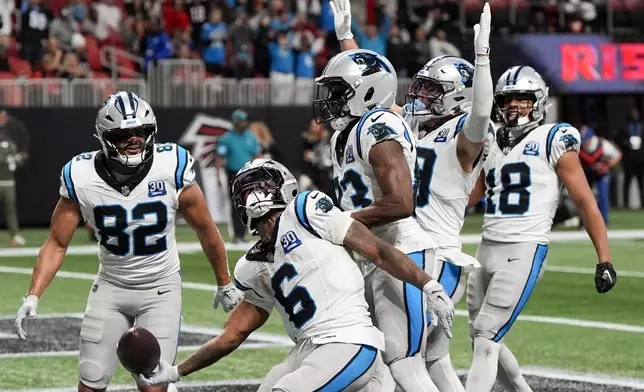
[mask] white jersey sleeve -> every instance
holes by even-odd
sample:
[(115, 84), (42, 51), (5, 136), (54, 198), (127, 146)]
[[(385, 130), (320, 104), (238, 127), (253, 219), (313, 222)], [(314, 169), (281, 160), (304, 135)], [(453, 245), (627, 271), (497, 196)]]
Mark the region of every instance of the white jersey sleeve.
[(556, 167), (560, 158), (567, 152), (572, 151), (579, 153), (580, 147), (580, 133), (576, 128), (567, 123), (560, 123), (553, 126), (548, 133), (546, 144), (546, 154), (550, 165), (554, 168)]
[(234, 282), (236, 287), (244, 292), (244, 300), (255, 306), (263, 309), (270, 313), (272, 312), (274, 305), (274, 297), (264, 281), (265, 274), (263, 265), (259, 262), (247, 260), (244, 255), (236, 264), (234, 272)]
[(408, 125), (402, 117), (389, 109), (376, 109), (363, 116), (357, 126), (356, 130), (358, 155), (363, 162), (369, 163), (369, 153), (374, 146), (382, 142), (389, 140), (394, 140), (401, 144), (404, 150), (409, 149), (413, 150), (414, 145)]
[(344, 212), (334, 206), (331, 198), (322, 192), (316, 191), (308, 191), (299, 194), (296, 198), (295, 208), (298, 221), (304, 228), (312, 234), (318, 237), (338, 245), (343, 245), (345, 236), (353, 220), (350, 216), (350, 212)]
[(71, 176), (71, 168), (73, 159), (63, 166), (61, 171), (60, 180), (59, 195), (63, 198), (72, 200), (77, 201), (75, 194), (72, 177)]
[(188, 151), (179, 145), (176, 145), (177, 163), (175, 174), (175, 179), (178, 196), (182, 190), (192, 185), (195, 181), (195, 169), (194, 171), (195, 160)]

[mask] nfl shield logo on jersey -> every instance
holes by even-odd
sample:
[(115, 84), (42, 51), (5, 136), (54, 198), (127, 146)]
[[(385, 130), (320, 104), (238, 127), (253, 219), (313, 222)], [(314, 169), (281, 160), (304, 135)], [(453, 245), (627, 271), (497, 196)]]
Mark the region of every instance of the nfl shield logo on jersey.
[(302, 243), (301, 241), (293, 231), (288, 231), (282, 236), (280, 240), (284, 252), (286, 255), (301, 245)]
[(540, 145), (539, 142), (535, 141), (528, 141), (526, 145), (523, 152), (523, 155), (527, 155), (538, 156), (539, 154), (539, 149)]
[(167, 194), (167, 192), (165, 188), (165, 182), (162, 180), (157, 180), (153, 181), (148, 182), (148, 197), (162, 196)]

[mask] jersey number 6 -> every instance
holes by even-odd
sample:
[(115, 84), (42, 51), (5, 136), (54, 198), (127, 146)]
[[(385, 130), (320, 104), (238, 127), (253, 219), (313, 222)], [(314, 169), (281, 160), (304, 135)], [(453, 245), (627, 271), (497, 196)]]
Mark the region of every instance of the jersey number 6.
[[(300, 328), (313, 317), (317, 309), (317, 307), (306, 288), (298, 285), (293, 288), (288, 296), (285, 296), (282, 287), (282, 283), (286, 280), (290, 281), (299, 274), (293, 265), (288, 263), (281, 266), (276, 272), (271, 279), (271, 285), (275, 294), (275, 298), (289, 316), (289, 320), (293, 323), (296, 328)], [(297, 312), (294, 311), (299, 302), (300, 307)]]
[[(128, 227), (128, 213), (121, 205), (104, 205), (94, 207), (94, 215), (95, 223), (100, 239), (100, 245), (115, 255), (124, 256), (130, 252), (130, 234), (125, 231)], [(149, 245), (146, 237), (162, 233), (166, 229), (168, 220), (167, 208), (164, 203), (158, 201), (154, 202), (137, 204), (131, 211), (132, 222), (144, 219), (146, 215), (156, 215), (156, 223), (138, 227), (132, 231), (134, 256), (147, 256), (162, 252), (167, 249), (167, 241), (165, 235)], [(116, 237), (116, 242), (108, 240)]]

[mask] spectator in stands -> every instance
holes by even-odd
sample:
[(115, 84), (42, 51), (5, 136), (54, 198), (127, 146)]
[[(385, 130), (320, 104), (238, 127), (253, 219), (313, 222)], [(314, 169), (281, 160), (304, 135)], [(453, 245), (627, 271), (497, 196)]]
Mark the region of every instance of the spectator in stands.
[(387, 56), (387, 43), (390, 32), (391, 17), (388, 13), (385, 14), (380, 28), (374, 25), (367, 25), (362, 29), (358, 27), (358, 23), (354, 19), (352, 23), (355, 36), (360, 48), (372, 50), (384, 56)]
[(260, 145), (260, 152), (259, 157), (267, 159), (273, 159), (281, 162), (281, 155), (278, 149), (271, 132), (266, 123), (259, 121), (255, 121), (250, 124), (249, 128), (257, 138)]
[(173, 0), (165, 3), (163, 7), (163, 18), (165, 25), (166, 33), (171, 36), (175, 30), (187, 30), (192, 28), (190, 18), (184, 8), (183, 0)]
[(11, 70), (9, 63), (8, 52), (9, 40), (9, 36), (0, 36), (0, 72), (10, 72)]
[(412, 52), (410, 63), (411, 72), (415, 72), (423, 67), (432, 57), (430, 46), (427, 37), (427, 33), (423, 27), (418, 27), (415, 31), (415, 39), (413, 43), (411, 48)]
[(271, 62), (271, 69), (270, 76), (272, 96), (272, 104), (283, 105), (290, 103), (292, 95), (294, 78), (295, 56), (293, 45), (293, 36), (284, 31), (277, 32), (276, 42), (270, 42), (269, 47)]
[(562, 5), (562, 6), (566, 16), (568, 28), (569, 31), (574, 33), (587, 32), (591, 32), (590, 24), (596, 19), (597, 15), (596, 7), (591, 1), (573, 0), (569, 0)]
[[(247, 22), (247, 15), (243, 7), (239, 6), (235, 12), (235, 19), (229, 30), (229, 41), (231, 45), (231, 69), (236, 76), (234, 77), (250, 77), (252, 70), (252, 63), (251, 50), (254, 37), (254, 34)], [(238, 71), (236, 67), (242, 67)]]
[(20, 10), (21, 16), (21, 29), (19, 39), (21, 46), (21, 57), (26, 60), (34, 67), (39, 67), (43, 52), (43, 41), (48, 38), (50, 24), (53, 19), (53, 14), (51, 10), (45, 6), (41, 6), (41, 0), (29, 0), (22, 3)]
[(52, 22), (50, 28), (50, 35), (56, 38), (60, 45), (61, 49), (67, 51), (71, 49), (71, 44), (72, 36), (77, 33), (94, 32), (96, 27), (94, 25), (87, 16), (88, 12), (86, 5), (80, 2), (73, 2), (61, 11), (61, 15), (55, 18)]
[(430, 54), (431, 58), (445, 55), (452, 56), (460, 57), (462, 55), (457, 47), (451, 43), (447, 41), (447, 37), (445, 31), (441, 29), (437, 29), (434, 37), (430, 38), (429, 42), (430, 50)]
[(58, 40), (52, 36), (50, 36), (45, 47), (45, 54), (44, 54), (41, 66), (42, 70), (42, 78), (54, 78), (58, 76), (59, 70), (62, 64), (63, 54), (62, 50), (58, 44)]
[(254, 41), (254, 69), (256, 74), (265, 77), (269, 77), (271, 68), (271, 57), (269, 49), (269, 45), (271, 40), (271, 32), (269, 28), (270, 22), (270, 15), (264, 15), (260, 21)]
[[(260, 156), (261, 148), (259, 143), (255, 134), (248, 129), (249, 122), (247, 113), (241, 110), (236, 110), (232, 115), (231, 120), (233, 124), (233, 130), (229, 131), (220, 138), (217, 143), (215, 164), (217, 169), (216, 176), (217, 181), (222, 188), (221, 178), (219, 173), (221, 168), (224, 168), (230, 185), (237, 171), (247, 162)], [(246, 230), (244, 223), (240, 221), (235, 212), (235, 208), (233, 205), (231, 209), (234, 232), (233, 243), (243, 242)]]
[(172, 57), (172, 43), (169, 37), (161, 28), (158, 20), (152, 20), (149, 24), (148, 31), (144, 40), (145, 60), (145, 66), (146, 70), (151, 61), (156, 61), (162, 59), (167, 59)]
[(632, 107), (630, 115), (630, 119), (625, 130), (621, 129), (617, 136), (617, 142), (621, 148), (623, 153), (624, 182), (624, 186), (623, 190), (625, 207), (629, 208), (632, 204), (630, 198), (630, 192), (631, 182), (636, 178), (640, 197), (640, 208), (644, 208), (644, 147), (641, 142), (644, 137), (644, 125), (640, 118), (640, 112), (636, 107)]
[(75, 52), (68, 52), (64, 55), (62, 65), (59, 70), (59, 77), (64, 78), (71, 79), (86, 78), (91, 76), (91, 72), (87, 68), (83, 67), (79, 64), (79, 59)]
[(87, 50), (87, 41), (84, 36), (78, 33), (75, 33), (71, 41), (71, 47), (72, 51), (76, 54), (78, 61), (80, 67), (88, 71), (90, 70), (89, 57)]
[(397, 24), (392, 24), (390, 32), (390, 36), (387, 48), (388, 57), (396, 70), (399, 78), (407, 78), (407, 69), (411, 55), (411, 48), (410, 44), (411, 40), (409, 33), (403, 26), (402, 30)]
[(185, 0), (185, 7), (190, 18), (192, 39), (192, 47), (195, 49), (199, 49), (201, 44), (200, 40), (202, 27), (206, 22), (211, 10), (212, 2), (208, 0)]
[(295, 103), (306, 105), (307, 102), (311, 102), (313, 96), (314, 80), (316, 73), (316, 68), (315, 57), (322, 48), (324, 44), (324, 38), (314, 39), (313, 35), (308, 31), (298, 36), (298, 48), (295, 60), (295, 76), (296, 80), (295, 99)]
[(179, 43), (175, 43), (175, 58), (180, 59), (189, 59), (193, 58), (190, 48), (187, 43), (181, 42), (177, 42)]
[(12, 32), (12, 15), (14, 11), (15, 5), (15, 0), (0, 0), (0, 40), (4, 39), (1, 37), (7, 37), (11, 36)]
[(610, 204), (610, 170), (621, 161), (621, 152), (610, 142), (602, 137), (596, 136), (593, 127), (584, 124), (580, 129), (581, 139), (581, 147), (579, 155), (589, 184), (596, 187), (598, 204), (601, 213), (607, 226), (609, 222)]
[(277, 15), (271, 20), (271, 24), (270, 26), (273, 31), (287, 31), (291, 29), (293, 24), (294, 19), (292, 14), (283, 6)]
[(329, 132), (323, 124), (317, 124), (315, 120), (310, 120), (308, 131), (303, 134), (304, 142), (304, 172), (309, 176), (316, 188), (322, 191), (329, 196), (334, 195), (332, 180), (332, 163)]
[(201, 33), (201, 41), (204, 48), (202, 54), (205, 64), (207, 72), (217, 75), (225, 75), (226, 51), (225, 43), (228, 35), (228, 29), (226, 24), (222, 19), (222, 12), (220, 8), (213, 8), (210, 14), (209, 22), (203, 25)]
[(96, 27), (94, 35), (99, 41), (111, 44), (115, 44), (121, 41), (119, 37), (119, 31), (123, 18), (121, 10), (114, 2), (114, 0), (95, 0), (92, 2), (96, 15)]
[(296, 0), (296, 8), (298, 13), (304, 14), (311, 20), (316, 20), (319, 18), (322, 11), (320, 0)]

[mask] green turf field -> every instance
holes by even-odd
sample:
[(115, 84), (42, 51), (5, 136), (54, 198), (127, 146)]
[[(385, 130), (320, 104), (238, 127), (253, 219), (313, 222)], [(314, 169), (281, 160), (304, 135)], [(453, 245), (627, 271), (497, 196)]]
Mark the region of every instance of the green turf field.
[[(562, 242), (552, 243), (548, 255), (548, 267), (572, 267), (569, 272), (547, 271), (522, 314), (536, 319), (518, 321), (505, 340), (523, 366), (535, 366), (644, 379), (644, 358), (640, 355), (644, 333), (644, 260), (644, 242), (640, 240), (620, 240), (611, 242), (612, 253), (617, 270), (630, 276), (620, 276), (616, 288), (606, 295), (596, 294), (592, 273), (584, 273), (583, 268), (592, 269), (596, 261), (592, 244), (583, 242), (567, 243)], [(77, 355), (26, 355), (19, 357), (0, 356), (0, 390), (27, 388), (52, 388), (74, 386), (77, 382)], [(275, 346), (261, 349), (249, 348), (240, 350), (213, 367), (189, 377), (186, 381), (248, 379), (260, 378), (286, 355), (288, 348)], [(40, 301), (39, 314), (82, 313), (92, 280), (58, 277)], [(225, 318), (223, 311), (211, 309), (212, 291), (185, 288), (183, 303), (183, 324), (215, 328), (221, 327)], [(15, 313), (29, 284), (30, 276), (23, 273), (0, 272), (0, 286), (3, 299), (0, 303), (0, 315), (9, 317)], [(182, 269), (185, 282), (214, 284), (213, 274), (208, 263), (200, 253), (182, 254)], [(456, 368), (466, 369), (471, 361), (466, 318), (461, 316), (455, 318), (452, 357)], [(644, 229), (644, 214), (631, 211), (615, 211), (612, 216), (611, 229)], [(95, 255), (67, 256), (62, 271), (94, 274), (98, 267)], [(3, 257), (0, 252), (0, 267), (33, 268), (35, 257)], [(30, 246), (40, 246), (47, 234), (45, 229), (31, 229), (24, 232)], [(275, 313), (261, 332), (284, 335), (284, 327)], [(472, 216), (467, 220), (465, 233), (479, 233), (481, 218)], [(197, 239), (187, 228), (181, 227), (177, 236), (178, 242), (193, 242)], [(81, 229), (74, 238), (73, 245), (90, 245), (86, 232)], [(119, 368), (114, 380), (117, 384), (132, 383), (129, 375)], [(241, 252), (229, 252), (231, 271)], [(2, 342), (12, 330), (0, 328), (0, 347)], [(465, 245), (466, 253), (475, 254), (476, 244)], [(184, 350), (179, 355), (179, 360), (190, 353)], [(596, 323), (584, 326), (577, 325), (583, 321)], [(464, 311), (464, 302), (457, 307)], [(0, 239), (8, 236), (2, 231)]]

